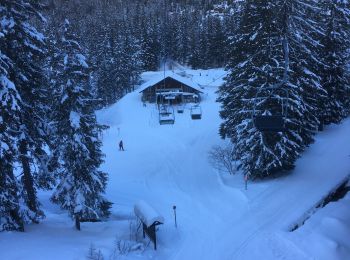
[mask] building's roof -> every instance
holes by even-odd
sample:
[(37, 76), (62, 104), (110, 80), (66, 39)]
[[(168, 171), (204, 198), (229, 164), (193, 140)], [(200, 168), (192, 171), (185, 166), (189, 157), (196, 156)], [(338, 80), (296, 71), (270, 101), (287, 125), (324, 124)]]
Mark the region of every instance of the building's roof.
[(165, 74), (160, 74), (152, 79), (152, 80), (146, 82), (140, 86), (139, 91), (139, 92), (143, 92), (146, 89), (153, 86), (158, 83), (162, 81), (164, 79), (169, 77), (181, 83), (198, 91), (199, 92), (203, 93), (201, 90), (199, 85), (191, 80), (191, 79), (180, 76), (179, 75), (172, 72), (165, 72)]

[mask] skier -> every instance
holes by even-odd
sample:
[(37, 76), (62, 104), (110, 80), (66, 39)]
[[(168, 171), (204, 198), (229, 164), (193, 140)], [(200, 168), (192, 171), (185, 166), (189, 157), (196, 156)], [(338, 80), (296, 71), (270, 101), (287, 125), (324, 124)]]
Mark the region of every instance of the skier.
[(124, 151), (123, 143), (122, 139), (119, 143), (119, 149), (120, 151)]

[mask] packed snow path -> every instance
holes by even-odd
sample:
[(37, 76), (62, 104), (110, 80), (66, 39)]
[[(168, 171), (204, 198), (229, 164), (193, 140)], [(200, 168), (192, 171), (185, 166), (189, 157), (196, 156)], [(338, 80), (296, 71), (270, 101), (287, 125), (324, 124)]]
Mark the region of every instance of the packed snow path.
[[(101, 121), (111, 126), (104, 136), (104, 151), (107, 155), (104, 169), (110, 173), (109, 198), (117, 203), (116, 207), (127, 208), (132, 207), (133, 203), (142, 197), (166, 216), (166, 224), (160, 230), (159, 252), (153, 256), (157, 259), (238, 259), (260, 257), (262, 252), (269, 253), (268, 257), (275, 258), (301, 259), (310, 257), (297, 249), (291, 250), (292, 242), (286, 240), (287, 234), (279, 234), (287, 231), (323, 197), (350, 173), (350, 133), (350, 120), (345, 121), (341, 126), (328, 127), (325, 132), (318, 134), (316, 141), (297, 163), (297, 167), (287, 176), (273, 180), (251, 183), (245, 192), (241, 175), (223, 179), (208, 164), (208, 152), (213, 145), (222, 143), (218, 135), (219, 118), (215, 92), (217, 88), (208, 86), (204, 89), (207, 94), (202, 103), (203, 119), (191, 121), (188, 108), (184, 114), (177, 114), (175, 125), (159, 125), (157, 111), (154, 105), (148, 103), (145, 108), (140, 101), (140, 94), (136, 92), (128, 95), (113, 107), (101, 113)], [(176, 204), (179, 228), (175, 229), (173, 224), (172, 205)], [(124, 142), (127, 150), (125, 153), (117, 151), (117, 144), (121, 138)], [(211, 75), (214, 79), (223, 72), (217, 71), (215, 75)], [(194, 79), (201, 80), (198, 73)]]
[[(133, 207), (141, 198), (156, 209), (165, 219), (158, 232), (158, 250), (154, 251), (151, 245), (144, 249), (119, 256), (115, 259), (195, 260), (200, 259), (216, 260), (237, 259), (350, 259), (350, 242), (348, 238), (350, 231), (350, 195), (341, 202), (330, 204), (331, 212), (326, 207), (317, 211), (304, 225), (294, 232), (287, 231), (294, 225), (304, 220), (307, 213), (338, 184), (350, 174), (350, 120), (345, 120), (341, 125), (326, 127), (325, 131), (318, 134), (316, 140), (297, 162), (296, 167), (291, 173), (280, 178), (251, 182), (245, 191), (242, 175), (219, 174), (208, 164), (208, 152), (212, 146), (225, 144), (218, 136), (219, 118), (219, 104), (215, 102), (217, 86), (222, 83), (223, 70), (195, 71), (188, 70), (188, 75), (196, 82), (205, 86), (202, 105), (203, 116), (201, 120), (191, 120), (188, 105), (183, 114), (176, 114), (175, 125), (159, 125), (157, 108), (150, 103), (144, 108), (137, 90), (127, 95), (116, 104), (98, 113), (99, 121), (111, 127), (103, 133), (103, 150), (106, 156), (102, 169), (110, 174), (106, 195), (114, 204), (111, 217), (107, 222), (95, 223), (82, 223), (82, 231), (75, 231), (73, 222), (65, 212), (49, 202), (50, 192), (41, 192), (40, 196), (46, 216), (45, 220), (37, 225), (27, 225), (25, 233), (12, 232), (0, 233), (0, 259), (58, 259), (86, 259), (91, 243), (103, 253), (105, 259), (109, 259), (117, 247), (115, 242), (130, 239), (130, 219), (134, 218)], [(174, 227), (173, 205), (177, 206), (178, 228)], [(144, 73), (144, 79), (149, 79), (162, 72)], [(119, 140), (124, 142), (125, 151), (118, 151)]]

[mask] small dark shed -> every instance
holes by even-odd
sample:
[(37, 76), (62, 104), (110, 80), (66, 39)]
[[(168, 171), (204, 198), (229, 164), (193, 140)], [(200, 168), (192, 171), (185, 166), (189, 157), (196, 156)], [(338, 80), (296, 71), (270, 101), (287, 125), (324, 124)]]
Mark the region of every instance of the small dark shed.
[(156, 102), (162, 104), (176, 104), (190, 102), (200, 102), (200, 94), (203, 93), (198, 85), (187, 78), (182, 77), (174, 73), (168, 73), (155, 78), (154, 79), (143, 84), (140, 89), (140, 93), (142, 93), (142, 102)]

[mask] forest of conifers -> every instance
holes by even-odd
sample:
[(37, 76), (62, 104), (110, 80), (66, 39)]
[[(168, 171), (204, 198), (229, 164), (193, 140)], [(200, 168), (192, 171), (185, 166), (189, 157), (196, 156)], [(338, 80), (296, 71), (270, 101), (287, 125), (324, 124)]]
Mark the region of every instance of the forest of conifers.
[[(224, 85), (219, 88), (217, 101), (221, 103), (220, 115), (223, 121), (218, 127), (221, 137), (229, 139), (233, 145), (242, 172), (248, 176), (264, 177), (293, 169), (295, 162), (314, 140), (314, 135), (325, 125), (340, 122), (349, 115), (350, 107), (349, 66), (350, 34), (350, 2), (345, 0), (305, 0), (187, 1), (65, 0), (1, 0), (0, 8), (0, 230), (24, 230), (24, 223), (39, 223), (44, 216), (37, 194), (38, 189), (52, 190), (51, 201), (57, 204), (75, 219), (104, 219), (110, 214), (111, 203), (103, 196), (109, 175), (99, 169), (104, 156), (101, 150), (100, 134), (107, 126), (98, 124), (95, 113), (97, 109), (113, 104), (139, 84), (141, 72), (159, 69), (164, 62), (171, 60), (195, 69), (225, 67), (228, 73)], [(258, 115), (269, 116), (284, 111), (285, 131), (269, 133), (259, 131), (252, 120), (252, 111)]]

